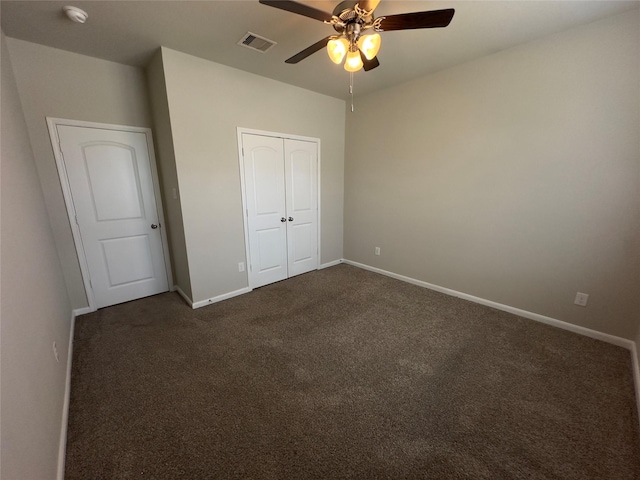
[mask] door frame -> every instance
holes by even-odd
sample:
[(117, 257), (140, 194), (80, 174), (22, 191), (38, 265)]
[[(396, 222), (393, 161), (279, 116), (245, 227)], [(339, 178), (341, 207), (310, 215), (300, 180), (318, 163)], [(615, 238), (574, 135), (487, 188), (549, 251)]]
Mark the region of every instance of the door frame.
[(313, 142), (317, 145), (317, 222), (317, 270), (321, 264), (321, 156), (321, 142), (320, 138), (295, 135), (252, 129), (241, 127), (237, 127), (238, 154), (240, 175), (243, 224), (244, 228), (245, 254), (247, 265), (247, 277), (248, 285), (250, 289), (254, 288), (251, 281), (251, 276), (248, 269), (250, 268), (251, 260), (249, 245), (248, 211), (246, 203), (246, 195), (245, 184), (242, 134), (248, 134), (285, 139)]
[(171, 263), (170, 259), (164, 214), (155, 154), (151, 128), (100, 123), (65, 119), (50, 117), (46, 117), (47, 124), (68, 217), (81, 272), (90, 312), (97, 310), (94, 292), (90, 280), (88, 265), (79, 227), (76, 221), (76, 213), (65, 163), (60, 144), (57, 128), (59, 126), (66, 126), (118, 131), (133, 133), (141, 133), (145, 135), (149, 156), (151, 174), (154, 194), (156, 198), (156, 207), (159, 221), (163, 254), (169, 290), (174, 291)]

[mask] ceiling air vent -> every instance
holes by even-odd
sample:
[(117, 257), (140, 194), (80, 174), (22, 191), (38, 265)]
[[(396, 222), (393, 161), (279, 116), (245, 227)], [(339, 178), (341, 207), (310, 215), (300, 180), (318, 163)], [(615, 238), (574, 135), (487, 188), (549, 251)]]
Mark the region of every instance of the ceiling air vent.
[(270, 40), (250, 32), (247, 32), (237, 44), (260, 52), (264, 53), (276, 44), (276, 42)]

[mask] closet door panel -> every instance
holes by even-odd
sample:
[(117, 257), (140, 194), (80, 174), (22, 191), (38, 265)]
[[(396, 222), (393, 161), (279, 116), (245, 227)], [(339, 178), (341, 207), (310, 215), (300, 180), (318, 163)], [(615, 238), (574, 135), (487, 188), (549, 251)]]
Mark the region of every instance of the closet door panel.
[(318, 265), (317, 239), (318, 235), (317, 209), (318, 205), (317, 176), (317, 144), (313, 142), (285, 139), (284, 145), (285, 167), (285, 180), (287, 215), (288, 273), (289, 277), (317, 269)]
[(278, 138), (257, 135), (243, 134), (244, 174), (250, 259), (248, 258), (250, 285), (255, 288), (287, 278), (288, 274), (287, 255), (287, 231), (285, 195), (284, 160), (283, 141)]

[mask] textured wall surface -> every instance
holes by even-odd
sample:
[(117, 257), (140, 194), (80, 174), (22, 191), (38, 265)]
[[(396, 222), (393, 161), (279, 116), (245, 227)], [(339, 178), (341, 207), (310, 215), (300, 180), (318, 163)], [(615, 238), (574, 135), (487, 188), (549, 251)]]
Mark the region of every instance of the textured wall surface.
[(197, 302), (248, 286), (247, 272), (238, 272), (238, 262), (246, 261), (237, 139), (237, 127), (320, 138), (321, 144), (321, 264), (342, 258), (343, 226), (343, 195), (345, 102), (171, 50), (163, 48), (162, 55), (173, 139), (193, 299)]
[[(640, 22), (637, 10), (554, 35), (359, 99), (359, 109), (347, 118), (347, 140), (345, 171), (345, 258), (465, 293), (629, 339), (635, 339), (640, 313), (640, 142)], [(572, 304), (577, 291), (590, 294), (587, 308)], [(374, 256), (374, 246), (381, 247), (381, 256)]]
[[(56, 478), (71, 323), (71, 307), (32, 151), (4, 35), (2, 33), (1, 70), (1, 227), (1, 348), (1, 465), (0, 476), (4, 479), (22, 479), (41, 480)], [(57, 363), (53, 353), (53, 342), (56, 342), (59, 358)]]
[(7, 42), (13, 65), (32, 147), (35, 158), (44, 196), (73, 309), (84, 307), (88, 305), (76, 252), (46, 122), (46, 117), (143, 127), (152, 127), (145, 76), (142, 69), (131, 67), (10, 38)]

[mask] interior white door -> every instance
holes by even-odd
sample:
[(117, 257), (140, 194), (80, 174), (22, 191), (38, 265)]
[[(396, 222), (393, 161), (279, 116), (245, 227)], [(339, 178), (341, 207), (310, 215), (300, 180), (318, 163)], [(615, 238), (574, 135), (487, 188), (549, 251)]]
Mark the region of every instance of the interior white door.
[(318, 194), (317, 189), (317, 144), (313, 142), (285, 139), (284, 144), (285, 152), (286, 202), (288, 219), (287, 226), (288, 261), (288, 273), (289, 277), (317, 269), (318, 264), (317, 243), (318, 230), (317, 211)]
[(317, 142), (291, 139), (242, 132), (243, 168), (249, 251), (249, 282), (251, 287), (255, 288), (316, 269), (318, 265), (318, 147)]
[(255, 288), (287, 278), (288, 274), (287, 257), (287, 226), (285, 196), (284, 155), (282, 139), (278, 138), (248, 134), (242, 134), (242, 142), (244, 157), (244, 174), (250, 259), (249, 257), (249, 276), (251, 288)]
[(168, 283), (161, 235), (146, 137), (145, 133), (61, 125), (56, 125), (59, 140), (85, 256), (97, 308), (108, 306), (167, 291)]

